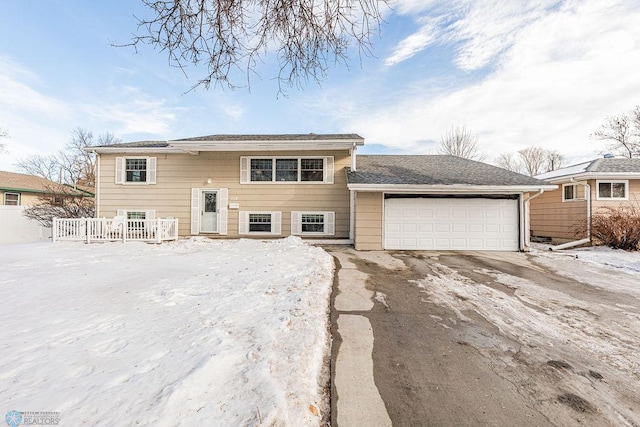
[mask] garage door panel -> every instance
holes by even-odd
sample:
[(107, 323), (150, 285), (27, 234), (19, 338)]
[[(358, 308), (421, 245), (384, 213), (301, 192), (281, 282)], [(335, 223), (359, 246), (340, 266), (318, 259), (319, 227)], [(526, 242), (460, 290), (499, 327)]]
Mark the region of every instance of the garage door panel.
[(456, 198), (393, 198), (385, 200), (385, 249), (459, 250), (492, 250), (515, 251), (519, 250), (518, 233), (519, 225), (517, 200), (508, 199)]

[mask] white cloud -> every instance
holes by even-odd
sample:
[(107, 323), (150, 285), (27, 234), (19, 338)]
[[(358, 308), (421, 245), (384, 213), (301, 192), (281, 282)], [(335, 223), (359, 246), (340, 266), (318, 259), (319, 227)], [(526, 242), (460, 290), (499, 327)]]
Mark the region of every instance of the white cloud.
[(0, 56), (0, 127), (7, 129), (10, 137), (2, 139), (2, 143), (6, 145), (7, 152), (0, 154), (0, 170), (15, 170), (14, 164), (20, 159), (36, 154), (53, 153), (62, 148), (70, 139), (72, 130), (80, 126), (98, 133), (108, 131), (124, 139), (128, 135), (149, 134), (166, 136), (175, 120), (177, 108), (170, 108), (165, 100), (153, 98), (134, 87), (109, 87), (89, 93), (91, 100), (87, 102), (71, 88), (66, 92), (64, 100), (49, 94), (52, 90), (30, 69), (6, 57)]
[(400, 42), (386, 61), (387, 65), (394, 65), (413, 56), (433, 43), (457, 45), (456, 65), (465, 70), (474, 70), (486, 66), (498, 55), (511, 46), (514, 40), (521, 31), (546, 15), (549, 11), (558, 6), (560, 0), (506, 0), (495, 2), (464, 0), (435, 1), (423, 3), (412, 0), (401, 0), (396, 7), (399, 14), (415, 16), (419, 30)]
[(93, 119), (107, 127), (109, 131), (119, 136), (126, 137), (127, 135), (144, 134), (158, 135), (164, 137), (170, 133), (171, 126), (176, 119), (176, 111), (166, 105), (166, 101), (161, 99), (155, 99), (135, 88), (126, 87), (119, 94), (99, 103), (87, 104), (83, 108)]
[(0, 170), (14, 170), (13, 164), (21, 158), (34, 154), (44, 152), (55, 152), (68, 140), (70, 127), (59, 133), (56, 128), (60, 129), (60, 124), (69, 122), (72, 115), (72, 109), (67, 103), (55, 97), (45, 95), (46, 88), (34, 73), (29, 69), (7, 57), (0, 55), (0, 127), (8, 130), (9, 138), (3, 138), (2, 143), (6, 145), (7, 152), (0, 153)]
[(392, 66), (413, 57), (417, 53), (423, 50), (436, 40), (437, 25), (430, 21), (431, 22), (426, 23), (415, 33), (409, 36), (400, 42), (394, 51), (392, 55), (385, 59), (385, 65)]
[[(632, 1), (603, 2), (592, 0), (568, 3), (543, 13), (537, 9), (527, 12), (536, 18), (515, 32), (508, 32), (510, 38), (503, 48), (499, 42), (486, 49), (498, 54), (494, 72), (477, 82), (451, 90), (434, 93), (433, 82), (411, 82), (411, 94), (388, 100), (369, 111), (344, 119), (344, 128), (361, 130), (369, 143), (382, 144), (395, 148), (429, 151), (423, 141), (438, 141), (442, 133), (453, 124), (466, 126), (480, 135), (480, 141), (491, 159), (505, 151), (514, 151), (532, 145), (555, 149), (572, 159), (594, 157), (602, 144), (589, 139), (589, 135), (599, 127), (605, 117), (626, 111), (639, 103), (640, 83), (636, 70), (640, 69), (640, 6)], [(478, 64), (495, 53), (485, 54), (471, 46), (468, 61)], [(489, 28), (494, 25), (493, 19), (483, 23)], [(506, 28), (515, 28), (515, 23), (508, 23)], [(490, 33), (472, 39), (480, 40)]]

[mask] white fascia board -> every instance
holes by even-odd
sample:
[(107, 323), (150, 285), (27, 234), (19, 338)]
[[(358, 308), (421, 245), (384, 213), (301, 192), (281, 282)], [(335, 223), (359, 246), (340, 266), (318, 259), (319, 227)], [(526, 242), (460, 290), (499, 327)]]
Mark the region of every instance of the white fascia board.
[(604, 179), (640, 179), (640, 172), (636, 173), (630, 172), (586, 172), (584, 173), (564, 176), (555, 178), (547, 179), (545, 180), (552, 183), (567, 183), (571, 182), (575, 180), (579, 180)]
[(498, 194), (513, 193), (513, 194), (545, 190), (554, 190), (559, 187), (553, 184), (534, 186), (485, 186), (463, 185), (412, 185), (400, 184), (396, 185), (372, 184), (348, 184), (348, 189), (351, 190), (365, 192), (406, 193), (422, 193), (445, 194)]
[(87, 147), (82, 150), (88, 152), (95, 152), (99, 154), (116, 154), (120, 153), (124, 154), (131, 153), (173, 153), (177, 154), (182, 153), (189, 153), (184, 150), (175, 149), (170, 147), (102, 147)]
[(339, 150), (349, 150), (353, 148), (354, 144), (359, 145), (357, 140), (344, 140), (326, 141), (261, 141), (245, 142), (229, 141), (209, 141), (187, 142), (170, 142), (170, 148), (177, 149), (183, 151), (242, 151), (246, 152), (255, 151), (316, 151)]

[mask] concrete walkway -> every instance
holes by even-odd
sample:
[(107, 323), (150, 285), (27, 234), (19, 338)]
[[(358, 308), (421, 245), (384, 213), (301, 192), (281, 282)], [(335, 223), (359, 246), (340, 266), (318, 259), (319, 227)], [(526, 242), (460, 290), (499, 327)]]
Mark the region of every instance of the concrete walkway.
[(374, 305), (372, 291), (366, 289), (365, 285), (368, 275), (357, 270), (356, 265), (351, 262), (349, 250), (329, 250), (340, 262), (341, 267), (337, 275), (337, 294), (334, 300), (334, 326), (337, 330), (338, 340), (334, 340), (334, 355), (332, 399), (332, 425), (341, 427), (360, 426), (391, 426), (392, 424), (382, 399), (374, 381), (372, 352), (374, 340), (373, 332), (369, 319), (361, 314), (372, 309)]

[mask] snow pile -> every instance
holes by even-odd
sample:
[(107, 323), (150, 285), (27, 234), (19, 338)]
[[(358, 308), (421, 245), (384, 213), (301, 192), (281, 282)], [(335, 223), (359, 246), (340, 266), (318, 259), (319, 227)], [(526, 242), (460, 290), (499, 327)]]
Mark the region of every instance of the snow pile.
[(584, 262), (602, 266), (630, 274), (640, 274), (640, 252), (631, 252), (618, 249), (613, 249), (603, 246), (592, 247), (552, 252), (539, 250), (533, 251), (537, 256), (550, 259), (556, 259), (561, 255), (573, 257)]
[(61, 424), (76, 425), (297, 425), (319, 425), (329, 406), (324, 387), (329, 379), (325, 364), (329, 349), (328, 306), (333, 274), (333, 259), (321, 249), (305, 245), (298, 237), (263, 243), (255, 240), (215, 241), (198, 238), (155, 246), (141, 243), (112, 243), (87, 245), (80, 243), (46, 243), (0, 246), (0, 297), (5, 308), (0, 314), (0, 400), (8, 411), (60, 411)]

